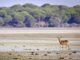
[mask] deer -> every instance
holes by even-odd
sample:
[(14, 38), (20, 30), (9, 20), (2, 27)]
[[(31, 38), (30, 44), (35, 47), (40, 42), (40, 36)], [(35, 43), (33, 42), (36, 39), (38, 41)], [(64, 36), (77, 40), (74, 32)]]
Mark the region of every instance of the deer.
[(69, 47), (69, 40), (64, 40), (66, 39), (61, 40), (62, 36), (58, 36), (57, 39), (58, 37), (59, 44), (60, 44), (62, 49), (65, 47), (69, 49), (67, 50), (71, 49)]

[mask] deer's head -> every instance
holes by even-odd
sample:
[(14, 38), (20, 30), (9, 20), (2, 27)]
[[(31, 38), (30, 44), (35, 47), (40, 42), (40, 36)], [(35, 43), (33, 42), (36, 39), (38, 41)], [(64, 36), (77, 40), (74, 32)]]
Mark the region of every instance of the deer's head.
[(60, 35), (58, 35), (57, 38), (62, 38), (62, 36)]

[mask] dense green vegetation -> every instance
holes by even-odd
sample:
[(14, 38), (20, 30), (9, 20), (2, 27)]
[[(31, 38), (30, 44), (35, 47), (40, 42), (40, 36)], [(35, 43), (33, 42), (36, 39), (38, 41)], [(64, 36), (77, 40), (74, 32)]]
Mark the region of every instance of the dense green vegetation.
[(55, 5), (45, 4), (41, 6), (37, 6), (32, 4), (26, 4), (24, 5), (15, 5), (11, 7), (0, 7), (0, 27), (79, 27), (80, 25), (80, 5), (77, 5), (73, 7), (71, 7), (60, 5)]

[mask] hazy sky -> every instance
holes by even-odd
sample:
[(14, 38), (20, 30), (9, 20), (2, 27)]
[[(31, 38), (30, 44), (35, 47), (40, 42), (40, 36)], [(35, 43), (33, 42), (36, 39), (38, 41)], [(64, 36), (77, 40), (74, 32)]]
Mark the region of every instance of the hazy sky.
[(22, 4), (22, 5), (26, 3), (33, 3), (31, 4), (39, 5), (39, 6), (43, 4), (47, 3), (55, 5), (65, 5), (69, 6), (80, 5), (80, 0), (0, 0), (0, 7), (7, 6), (11, 6), (17, 4)]

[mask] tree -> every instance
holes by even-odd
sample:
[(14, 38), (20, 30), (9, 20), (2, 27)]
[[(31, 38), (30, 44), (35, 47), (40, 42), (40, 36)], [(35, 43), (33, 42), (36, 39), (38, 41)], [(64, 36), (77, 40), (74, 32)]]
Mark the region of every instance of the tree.
[(0, 10), (0, 17), (5, 17), (3, 16), (7, 15), (7, 12), (4, 10)]
[(4, 22), (2, 17), (0, 17), (0, 26), (3, 26)]
[(24, 23), (26, 27), (33, 27), (35, 25), (36, 19), (32, 16), (26, 12), (25, 19), (23, 22)]
[(61, 22), (61, 19), (57, 16), (52, 16), (49, 21), (49, 27), (59, 27)]
[(5, 15), (5, 17), (3, 19), (4, 22), (4, 26), (8, 26), (8, 22), (13, 19), (12, 18), (10, 15)]
[(22, 5), (16, 4), (18, 5), (15, 5), (11, 7), (0, 7), (0, 26), (4, 26), (9, 27), (7, 26), (12, 27), (36, 27), (36, 24), (43, 27), (45, 26), (45, 27), (49, 26), (47, 27), (72, 27), (72, 25), (78, 27), (80, 26), (80, 5), (78, 5), (71, 7), (66, 6), (62, 5), (57, 5), (45, 4), (41, 6), (39, 6), (31, 4), (26, 4)]
[(28, 8), (28, 7), (31, 8), (37, 8), (38, 6), (31, 4), (27, 4), (29, 3), (25, 4), (24, 3), (23, 7)]
[(76, 14), (72, 14), (70, 19), (68, 21), (69, 24), (74, 23), (80, 24), (80, 16)]

